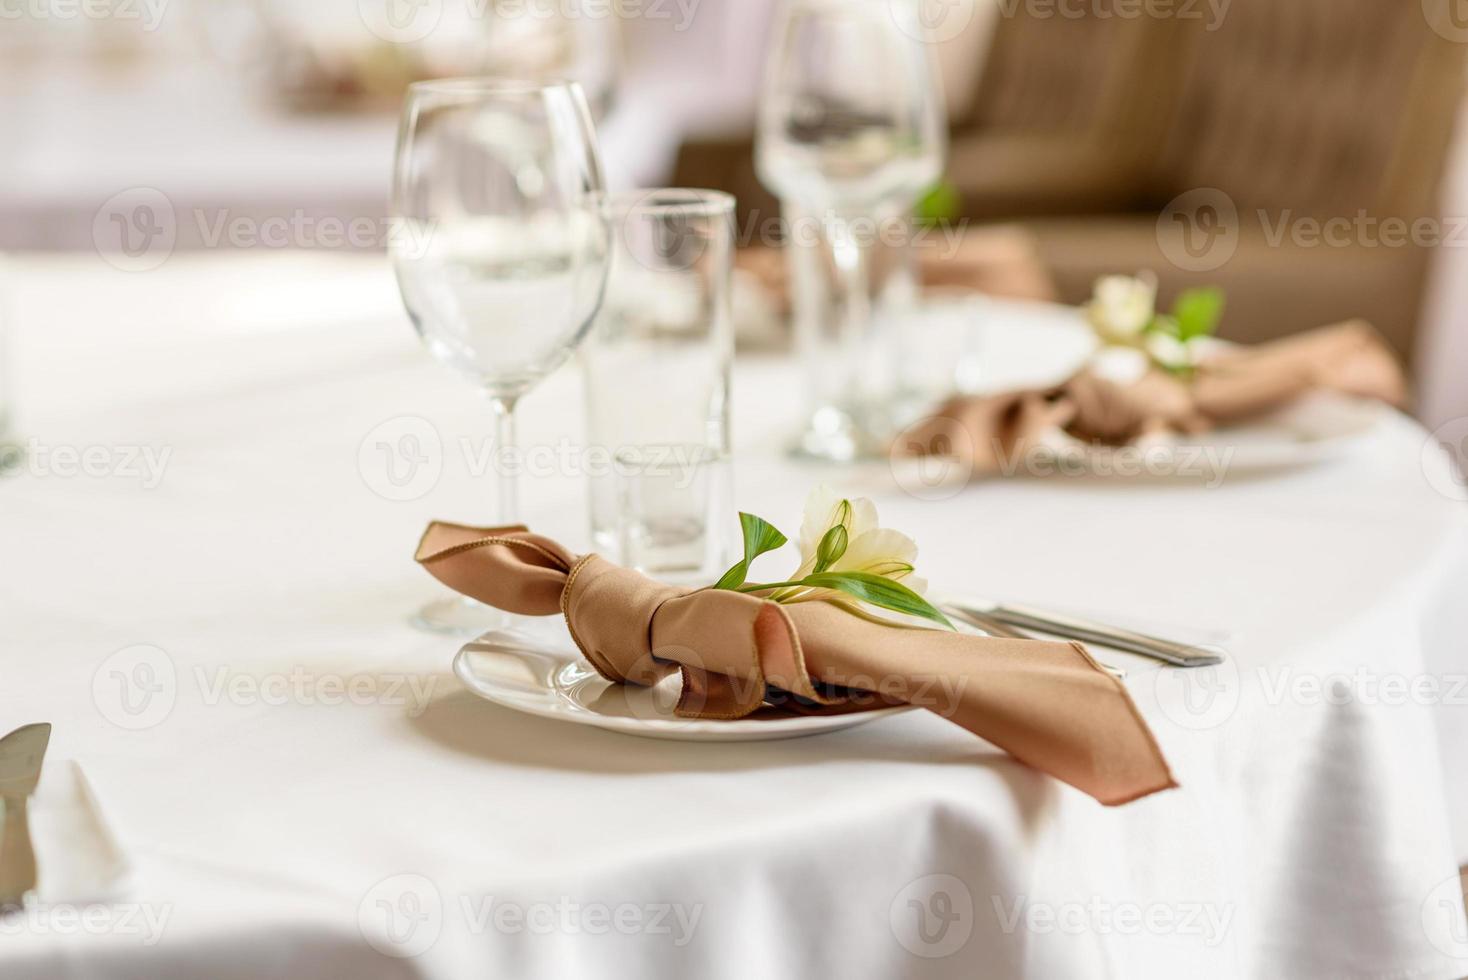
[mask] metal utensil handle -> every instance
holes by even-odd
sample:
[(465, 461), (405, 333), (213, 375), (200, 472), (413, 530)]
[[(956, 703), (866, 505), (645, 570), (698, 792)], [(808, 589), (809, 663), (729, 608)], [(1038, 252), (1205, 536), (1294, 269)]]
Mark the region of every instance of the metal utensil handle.
[(0, 836), (0, 909), (13, 908), (23, 905), (25, 896), (36, 887), (38, 871), (28, 823), (28, 799), (23, 796), (4, 798), (4, 824)]
[(1010, 625), (1060, 634), (1154, 657), (1181, 667), (1201, 667), (1221, 663), (1224, 658), (1218, 653), (1201, 648), (1090, 621), (1019, 606), (999, 606), (989, 612), (991, 616)]
[[(993, 637), (1030, 640), (1035, 637), (984, 613), (959, 605), (943, 605), (942, 609), (946, 614), (981, 630)], [(1126, 671), (1113, 665), (1097, 661), (1102, 669), (1118, 680), (1125, 680), (1127, 676)]]

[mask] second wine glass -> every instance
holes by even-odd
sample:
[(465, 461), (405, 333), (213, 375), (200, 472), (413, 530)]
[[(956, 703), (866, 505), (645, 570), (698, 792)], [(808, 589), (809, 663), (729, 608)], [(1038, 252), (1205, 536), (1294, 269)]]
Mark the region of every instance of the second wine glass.
[[(609, 235), (601, 168), (593, 126), (581, 88), (574, 83), (547, 84), (489, 79), (447, 79), (411, 85), (399, 129), (392, 207), (396, 227), (390, 250), (402, 296), (412, 322), (431, 353), (486, 393), (496, 422), (498, 486), (497, 524), (519, 523), (517, 476), (505, 463), (515, 446), (514, 409), (519, 398), (567, 359), (586, 334), (602, 301), (608, 270)], [(467, 600), (448, 599), (428, 606), (414, 623), (438, 631), (472, 634), (506, 624), (503, 615)]]
[(786, 239), (798, 340), (810, 369), (809, 388), (816, 400), (800, 449), (808, 455), (842, 462), (882, 448), (890, 422), (899, 350), (873, 306), (874, 283), (873, 252), (890, 237), (883, 223), (903, 222), (917, 197), (940, 179), (946, 142), (941, 81), (917, 11), (920, 0), (787, 0), (770, 55), (759, 110), (757, 161), (761, 181), (780, 197), (787, 225), (811, 224), (815, 230), (793, 226)]

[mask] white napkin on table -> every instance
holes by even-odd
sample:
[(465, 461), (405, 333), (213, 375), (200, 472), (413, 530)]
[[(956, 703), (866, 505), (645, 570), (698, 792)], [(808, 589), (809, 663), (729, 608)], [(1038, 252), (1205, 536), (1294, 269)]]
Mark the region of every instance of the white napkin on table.
[(79, 765), (71, 760), (46, 763), (36, 792), (29, 804), (29, 823), (38, 866), (37, 902), (46, 905), (81, 905), (110, 902), (120, 899), (128, 889), (131, 868), (101, 811), (91, 787)]

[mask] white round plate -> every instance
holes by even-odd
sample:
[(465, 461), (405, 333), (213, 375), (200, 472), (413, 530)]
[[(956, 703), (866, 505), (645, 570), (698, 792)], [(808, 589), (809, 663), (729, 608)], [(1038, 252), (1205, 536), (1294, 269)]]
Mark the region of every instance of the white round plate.
[(725, 721), (678, 718), (674, 712), (680, 680), (676, 673), (654, 688), (612, 684), (601, 677), (582, 658), (562, 626), (559, 631), (533, 637), (508, 633), (489, 634), (463, 646), (454, 660), (454, 674), (475, 694), (497, 704), (529, 714), (644, 737), (684, 741), (731, 742), (797, 738), (850, 728), (911, 709), (908, 705), (842, 715)]
[[(1232, 473), (1259, 472), (1310, 465), (1341, 457), (1355, 448), (1393, 410), (1380, 403), (1321, 391), (1247, 424), (1222, 428), (1196, 436), (1173, 436), (1119, 449), (1099, 448), (1059, 435), (1041, 452), (1039, 468), (1017, 459), (1015, 475), (1084, 475), (1126, 478), (1171, 477), (1217, 481)], [(924, 342), (915, 346), (923, 379), (948, 391), (956, 382), (966, 391), (986, 393), (1058, 383), (1078, 370), (1097, 345), (1080, 309), (1055, 304), (945, 295), (927, 303), (915, 316), (909, 330)], [(965, 483), (966, 474), (954, 472), (942, 482)]]
[(1126, 478), (1165, 477), (1223, 482), (1229, 474), (1266, 472), (1318, 464), (1345, 456), (1369, 436), (1392, 409), (1378, 402), (1323, 391), (1314, 393), (1280, 410), (1247, 423), (1219, 428), (1199, 435), (1162, 437), (1121, 448), (1096, 447), (1062, 436), (1046, 447), (1056, 460), (1073, 460), (1075, 470), (1090, 475)]

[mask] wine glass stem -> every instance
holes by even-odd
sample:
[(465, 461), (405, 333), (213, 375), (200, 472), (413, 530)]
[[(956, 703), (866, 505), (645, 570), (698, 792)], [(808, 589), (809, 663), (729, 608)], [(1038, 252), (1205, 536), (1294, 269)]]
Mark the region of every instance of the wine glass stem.
[(832, 247), (834, 260), (840, 279), (842, 320), (840, 332), (841, 358), (845, 372), (845, 388), (848, 393), (860, 400), (866, 396), (862, 367), (871, 319), (869, 269), (864, 248), (856, 236), (850, 222), (838, 218), (834, 223)]
[(493, 458), (497, 461), (495, 468), (498, 480), (497, 523), (503, 527), (519, 523), (517, 446), (514, 413), (516, 400), (512, 397), (491, 397), (491, 402), (496, 418), (495, 450)]

